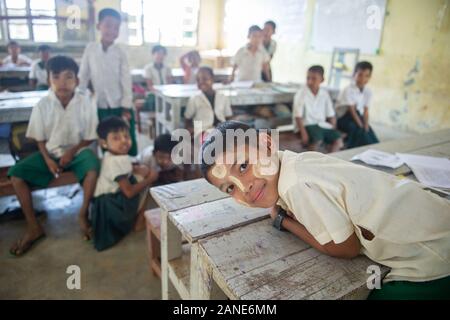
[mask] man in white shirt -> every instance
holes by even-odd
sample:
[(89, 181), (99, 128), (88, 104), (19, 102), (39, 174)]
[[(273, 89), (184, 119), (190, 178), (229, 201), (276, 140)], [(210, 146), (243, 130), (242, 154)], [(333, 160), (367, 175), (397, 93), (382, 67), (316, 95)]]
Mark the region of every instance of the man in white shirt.
[(109, 116), (117, 116), (122, 117), (128, 121), (130, 128), (130, 133), (132, 140), (132, 147), (129, 153), (132, 156), (136, 156), (138, 151), (137, 146), (135, 128), (135, 123), (132, 99), (132, 87), (131, 76), (127, 57), (125, 52), (118, 44), (113, 43), (118, 38), (121, 21), (121, 16), (116, 10), (108, 8), (100, 10), (99, 15), (97, 28), (100, 32), (101, 36), (100, 42), (89, 43), (85, 49), (81, 63), (79, 75), (80, 81), (79, 89), (84, 91), (88, 89), (89, 82), (91, 82), (97, 102), (99, 121)]
[(41, 45), (37, 48), (40, 56), (40, 59), (33, 61), (29, 75), (30, 85), (36, 90), (48, 90), (48, 78), (46, 66), (48, 59), (49, 61), (51, 48), (47, 45)]
[(8, 51), (9, 55), (7, 57), (3, 59), (2, 64), (5, 65), (14, 65), (19, 67), (22, 66), (30, 66), (32, 62), (30, 58), (26, 56), (21, 54), (21, 49), (19, 45), (16, 41), (10, 41), (7, 46)]
[(231, 82), (235, 80), (240, 81), (245, 81), (262, 82), (262, 75), (264, 72), (266, 79), (271, 82), (271, 77), (269, 67), (270, 57), (269, 55), (262, 46), (262, 29), (258, 26), (254, 25), (249, 28), (248, 37), (249, 41), (247, 45), (238, 50), (234, 58), (234, 63), (231, 78)]
[(307, 86), (301, 89), (294, 97), (293, 110), (293, 122), (295, 130), (300, 133), (302, 144), (307, 147), (309, 151), (316, 151), (322, 141), (327, 145), (329, 152), (334, 152), (339, 150), (343, 145), (342, 139), (340, 134), (336, 129), (336, 124), (335, 111), (333, 107), (331, 99), (328, 92), (320, 86), (324, 79), (324, 70), (322, 66), (317, 65), (309, 67), (307, 75)]

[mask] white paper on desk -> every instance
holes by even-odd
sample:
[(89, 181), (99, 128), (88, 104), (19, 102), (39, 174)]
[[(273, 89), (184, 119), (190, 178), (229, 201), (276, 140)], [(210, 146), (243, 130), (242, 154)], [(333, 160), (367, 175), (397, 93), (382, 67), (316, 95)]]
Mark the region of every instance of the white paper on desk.
[(388, 167), (394, 169), (398, 168), (403, 165), (403, 161), (395, 155), (385, 152), (377, 150), (371, 149), (367, 150), (354, 156), (351, 160), (359, 160), (367, 164), (375, 166), (381, 166)]
[(230, 87), (236, 89), (245, 89), (252, 88), (254, 84), (254, 82), (252, 81), (236, 81), (231, 83), (230, 82)]
[(396, 155), (410, 167), (418, 181), (423, 184), (430, 187), (443, 188), (450, 188), (450, 160), (446, 158), (417, 155), (397, 153)]

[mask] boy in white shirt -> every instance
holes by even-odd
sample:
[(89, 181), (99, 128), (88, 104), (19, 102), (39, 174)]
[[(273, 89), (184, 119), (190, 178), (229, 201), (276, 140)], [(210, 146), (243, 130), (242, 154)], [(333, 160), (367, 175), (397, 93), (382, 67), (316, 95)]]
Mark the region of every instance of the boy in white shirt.
[(30, 66), (32, 62), (30, 58), (25, 55), (21, 54), (21, 48), (17, 42), (15, 41), (10, 41), (7, 46), (8, 51), (9, 55), (5, 58), (3, 59), (2, 64), (5, 65), (14, 65), (19, 67), (24, 66)]
[(171, 84), (172, 80), (171, 69), (165, 65), (164, 66), (164, 61), (167, 54), (167, 50), (163, 45), (155, 45), (152, 50), (153, 62), (144, 67), (144, 78), (146, 79), (147, 85), (148, 90), (153, 91), (155, 85), (160, 85)]
[[(266, 132), (253, 132), (244, 124), (231, 121), (220, 124), (202, 145), (202, 173), (209, 182), (228, 194), (238, 202), (249, 207), (272, 208), (273, 226), (280, 230), (288, 230), (320, 252), (334, 257), (350, 259), (362, 254), (377, 262), (391, 268), (380, 290), (374, 290), (369, 297), (373, 299), (450, 299), (450, 201), (424, 189), (421, 185), (410, 180), (403, 180), (383, 172), (314, 152), (295, 153), (288, 151), (277, 151), (274, 142)], [(228, 144), (230, 132), (236, 134), (240, 129), (244, 137), (256, 135), (257, 139), (233, 139), (234, 143)]]
[(40, 59), (33, 61), (29, 75), (30, 85), (36, 90), (48, 90), (48, 79), (46, 65), (50, 58), (50, 54), (51, 48), (47, 45), (41, 45), (37, 48), (40, 56)]
[(342, 131), (347, 133), (346, 143), (348, 148), (356, 147), (380, 142), (369, 124), (369, 109), (372, 98), (372, 91), (366, 86), (372, 74), (373, 68), (372, 64), (366, 61), (361, 61), (355, 65), (353, 82), (343, 90), (339, 96), (336, 109), (338, 114), (338, 120), (337, 127)]
[(97, 137), (96, 128), (98, 121), (96, 110), (88, 96), (81, 92), (76, 91), (78, 67), (75, 61), (69, 57), (57, 56), (48, 60), (49, 82), (51, 89), (46, 97), (42, 98), (33, 109), (26, 136), (37, 141), (39, 151), (21, 160), (7, 172), (11, 180), (27, 222), (27, 229), (23, 237), (11, 247), (10, 253), (17, 256), (23, 255), (38, 240), (45, 236), (44, 230), (36, 219), (31, 196), (31, 186), (46, 187), (64, 171), (72, 171), (82, 185), (84, 196), (79, 215), (80, 226), (86, 238), (90, 237), (90, 229), (87, 217), (89, 202), (94, 193), (100, 163), (91, 149), (87, 148)]
[(231, 102), (228, 96), (226, 96), (219, 92), (213, 89), (214, 77), (213, 70), (209, 67), (201, 67), (197, 74), (197, 84), (200, 91), (197, 95), (190, 97), (184, 116), (186, 120), (186, 128), (192, 132), (193, 132), (193, 121), (200, 121), (202, 124), (202, 131), (205, 131), (215, 126), (219, 123), (230, 119), (232, 115)]
[[(274, 21), (270, 20), (264, 23), (263, 34), (263, 46), (270, 57), (270, 60), (272, 60), (275, 53), (276, 52), (277, 44), (275, 40), (271, 38), (275, 34), (276, 28), (276, 24)], [(265, 74), (263, 72), (262, 76), (264, 81), (268, 81), (270, 80), (265, 78)], [(271, 68), (269, 63), (269, 70), (272, 80), (272, 73)]]
[(307, 75), (307, 85), (298, 92), (294, 98), (293, 109), (294, 127), (300, 134), (302, 144), (307, 147), (309, 151), (316, 151), (322, 141), (327, 145), (329, 152), (334, 152), (339, 150), (343, 145), (340, 134), (336, 129), (336, 122), (335, 113), (330, 96), (326, 90), (319, 86), (324, 80), (324, 70), (322, 66), (317, 65), (309, 67)]
[[(262, 46), (262, 29), (258, 26), (254, 25), (249, 28), (248, 35), (249, 41), (247, 45), (238, 50), (234, 58), (234, 62), (232, 74), (230, 79), (231, 83), (235, 80), (240, 81), (245, 81), (262, 82), (262, 75), (264, 72), (267, 81), (271, 81), (271, 77), (269, 69), (270, 56), (269, 55)], [(237, 70), (237, 76), (235, 75)]]
[(121, 21), (121, 16), (115, 9), (106, 8), (99, 11), (97, 28), (100, 32), (101, 36), (100, 42), (93, 42), (88, 44), (83, 55), (79, 73), (80, 83), (79, 88), (82, 90), (87, 90), (90, 80), (97, 100), (98, 116), (100, 121), (109, 116), (116, 116), (123, 117), (129, 124), (130, 135), (132, 140), (132, 146), (129, 152), (131, 156), (136, 156), (138, 152), (135, 129), (135, 120), (132, 99), (132, 87), (131, 76), (127, 57), (125, 52), (118, 44), (113, 43), (118, 38)]

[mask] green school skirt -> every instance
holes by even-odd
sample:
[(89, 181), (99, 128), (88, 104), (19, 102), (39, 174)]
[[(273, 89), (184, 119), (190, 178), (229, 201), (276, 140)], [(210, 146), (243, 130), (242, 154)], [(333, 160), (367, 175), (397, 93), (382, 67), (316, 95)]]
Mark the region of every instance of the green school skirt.
[[(363, 128), (361, 128), (356, 124), (351, 115), (349, 111), (339, 119), (337, 125), (339, 130), (343, 131), (343, 132), (347, 133), (346, 144), (348, 148), (351, 148), (378, 143), (379, 141), (371, 127), (369, 125), (369, 130), (367, 131)], [(358, 113), (359, 116), (363, 121), (363, 117)]]
[[(91, 219), (94, 237), (94, 247), (99, 251), (105, 250), (118, 242), (132, 230), (136, 220), (139, 202), (139, 194), (129, 200), (121, 191), (111, 194), (105, 194), (94, 198), (91, 208)], [(136, 183), (134, 176), (130, 176), (130, 183)]]
[(326, 144), (331, 144), (337, 140), (341, 137), (341, 135), (337, 130), (331, 129), (326, 129), (322, 128), (318, 125), (308, 125), (304, 127), (307, 132), (310, 140), (310, 143), (315, 143), (321, 141), (322, 141)]
[(130, 130), (129, 128), (130, 136), (132, 141), (132, 145), (130, 150), (128, 154), (131, 156), (136, 156), (138, 152), (136, 136), (135, 127), (135, 117), (134, 110), (126, 108), (120, 107), (119, 108), (99, 109), (98, 110), (98, 115), (99, 121), (109, 116), (116, 116), (121, 117), (123, 111), (129, 111), (131, 115), (130, 123)]
[[(53, 174), (49, 170), (41, 153), (40, 152), (36, 152), (18, 162), (8, 170), (8, 177), (17, 177), (23, 179), (32, 187), (47, 187), (54, 178)], [(97, 157), (91, 149), (84, 149), (77, 155), (73, 159), (64, 169), (63, 171), (72, 171), (76, 176), (79, 182), (81, 183), (86, 175), (89, 171), (96, 171), (98, 174), (100, 167), (100, 163)], [(59, 159), (53, 159), (58, 163)]]
[(368, 298), (370, 300), (440, 300), (444, 299), (446, 300), (450, 299), (450, 276), (449, 276), (435, 280), (423, 282), (395, 281), (389, 282), (381, 286), (381, 289), (376, 289), (372, 290)]

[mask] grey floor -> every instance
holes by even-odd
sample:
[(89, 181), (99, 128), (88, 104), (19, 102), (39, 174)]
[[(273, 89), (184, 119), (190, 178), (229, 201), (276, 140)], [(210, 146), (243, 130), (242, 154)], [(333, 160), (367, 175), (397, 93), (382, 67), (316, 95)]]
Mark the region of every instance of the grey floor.
[[(149, 267), (145, 232), (133, 233), (111, 249), (98, 253), (90, 243), (82, 240), (77, 223), (77, 214), (82, 198), (81, 190), (73, 198), (69, 197), (76, 189), (69, 187), (34, 192), (34, 203), (37, 208), (46, 210), (47, 214), (39, 217), (47, 233), (46, 238), (21, 258), (11, 257), (8, 252), (10, 245), (24, 232), (25, 224), (23, 220), (11, 221), (0, 223), (0, 299), (161, 299), (160, 280), (151, 274)], [(70, 265), (79, 265), (81, 272), (81, 290), (68, 290), (66, 283), (69, 276), (66, 271)], [(406, 137), (412, 135), (374, 124), (374, 129), (382, 141)], [(0, 201), (0, 213), (6, 207), (18, 206), (14, 197), (2, 197)], [(144, 136), (140, 136), (140, 146), (148, 145), (150, 141)], [(3, 167), (7, 162), (9, 157), (1, 156), (0, 163)]]

